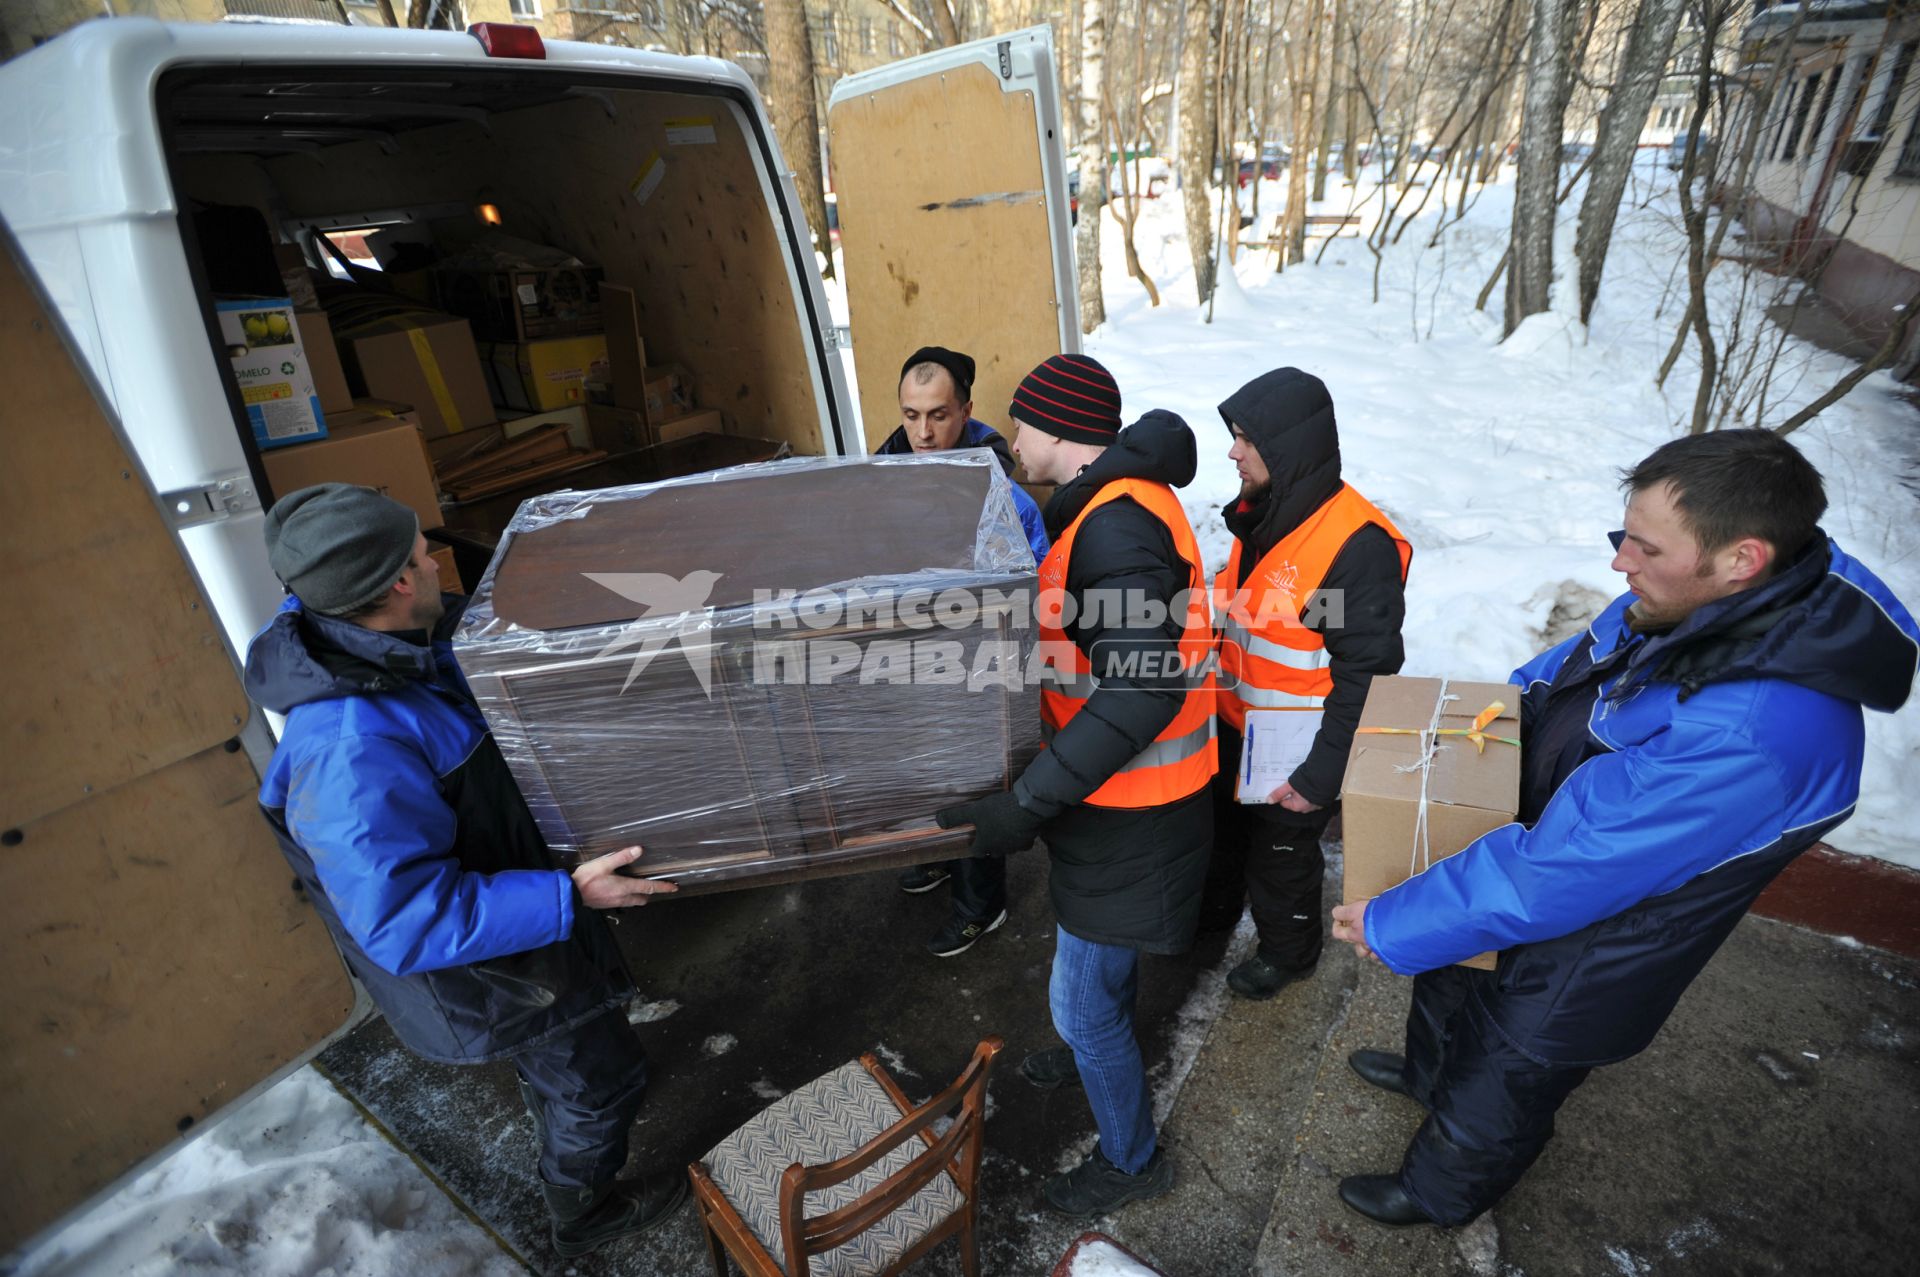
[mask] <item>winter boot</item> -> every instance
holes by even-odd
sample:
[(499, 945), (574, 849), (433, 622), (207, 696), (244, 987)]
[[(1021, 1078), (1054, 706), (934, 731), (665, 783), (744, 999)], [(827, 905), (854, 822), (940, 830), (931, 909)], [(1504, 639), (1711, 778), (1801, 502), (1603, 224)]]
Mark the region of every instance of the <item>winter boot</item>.
[(1233, 968), (1228, 974), (1227, 985), (1235, 995), (1251, 1000), (1262, 1001), (1270, 999), (1288, 985), (1311, 974), (1316, 962), (1293, 968), (1283, 967), (1257, 951), (1253, 956)]
[(1105, 1214), (1131, 1202), (1150, 1199), (1171, 1191), (1174, 1181), (1173, 1167), (1162, 1149), (1156, 1148), (1148, 1162), (1138, 1173), (1128, 1174), (1115, 1167), (1097, 1146), (1084, 1161), (1070, 1172), (1050, 1178), (1042, 1187), (1045, 1204), (1058, 1213), (1077, 1218), (1085, 1218)]
[(656, 1172), (584, 1188), (564, 1187), (543, 1183), (543, 1192), (552, 1220), (552, 1238), (556, 1250), (563, 1258), (577, 1258), (612, 1240), (649, 1231), (671, 1217), (687, 1199), (689, 1183), (686, 1174), (679, 1172)]

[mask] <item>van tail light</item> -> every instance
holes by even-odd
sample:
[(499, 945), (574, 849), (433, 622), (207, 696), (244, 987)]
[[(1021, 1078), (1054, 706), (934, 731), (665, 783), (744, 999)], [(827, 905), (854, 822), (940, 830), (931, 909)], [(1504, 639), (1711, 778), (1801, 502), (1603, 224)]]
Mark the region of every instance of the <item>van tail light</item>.
[(488, 57), (536, 60), (543, 60), (547, 57), (543, 41), (538, 29), (521, 25), (493, 22), (480, 22), (469, 25), (468, 30), (481, 44)]

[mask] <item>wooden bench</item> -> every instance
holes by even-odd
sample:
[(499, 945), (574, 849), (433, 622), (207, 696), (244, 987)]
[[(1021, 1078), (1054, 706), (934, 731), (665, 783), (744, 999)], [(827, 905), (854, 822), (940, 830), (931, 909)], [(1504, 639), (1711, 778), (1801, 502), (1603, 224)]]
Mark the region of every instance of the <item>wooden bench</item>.
[[(1359, 214), (1308, 214), (1304, 219), (1306, 237), (1313, 237), (1316, 233), (1337, 236), (1347, 227), (1353, 227), (1355, 237), (1359, 234), (1358, 228), (1363, 220)], [(1267, 237), (1266, 246), (1271, 251), (1277, 251), (1282, 247), (1283, 236), (1277, 231)], [(1331, 228), (1324, 231), (1315, 228)]]

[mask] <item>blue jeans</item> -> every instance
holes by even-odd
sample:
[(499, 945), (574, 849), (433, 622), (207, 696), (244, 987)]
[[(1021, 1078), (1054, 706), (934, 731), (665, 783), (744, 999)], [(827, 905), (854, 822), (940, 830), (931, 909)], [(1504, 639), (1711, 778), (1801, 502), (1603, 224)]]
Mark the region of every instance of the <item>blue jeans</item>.
[(1134, 1030), (1138, 952), (1132, 948), (1086, 941), (1056, 926), (1056, 950), (1048, 989), (1054, 1028), (1071, 1049), (1098, 1128), (1100, 1152), (1116, 1167), (1127, 1174), (1138, 1174), (1154, 1154), (1155, 1134), (1143, 1061)]

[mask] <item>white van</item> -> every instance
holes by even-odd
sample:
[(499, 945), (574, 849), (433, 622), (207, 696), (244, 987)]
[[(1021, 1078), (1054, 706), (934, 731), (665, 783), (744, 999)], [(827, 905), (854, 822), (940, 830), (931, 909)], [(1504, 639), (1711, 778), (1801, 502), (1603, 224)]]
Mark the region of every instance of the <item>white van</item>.
[(635, 292), (646, 346), (682, 363), (736, 432), (783, 443), (796, 455), (861, 455), (893, 429), (899, 361), (923, 343), (966, 349), (978, 358), (977, 411), (996, 425), (1025, 371), (1079, 341), (1054, 56), (1046, 27), (981, 41), (846, 79), (834, 93), (829, 118), (850, 311), (863, 358), (858, 387), (849, 384), (814, 253), (765, 108), (740, 68), (714, 60), (542, 41), (531, 30), (494, 26), (477, 34), (261, 24), (191, 25), (95, 20), (0, 68), (0, 293), (0, 491), (5, 491), (6, 681), (0, 696), (0, 878), (9, 899), (4, 958), (14, 984), (0, 1043), (0, 1117), (16, 1170), (0, 1203), (0, 1249), (15, 1248), (313, 1050), (356, 1018), (357, 995), (275, 848), (252, 800), (272, 735), (240, 690), (236, 657), (282, 599), (262, 546), (262, 513), (274, 498), (220, 339), (193, 208), (246, 205), (320, 267), (318, 232), (412, 224), (426, 234), (471, 224), (478, 204), (497, 208), (506, 230), (575, 255)]

